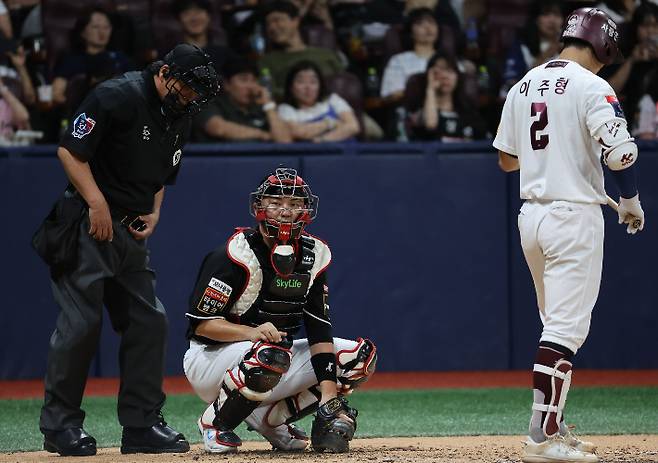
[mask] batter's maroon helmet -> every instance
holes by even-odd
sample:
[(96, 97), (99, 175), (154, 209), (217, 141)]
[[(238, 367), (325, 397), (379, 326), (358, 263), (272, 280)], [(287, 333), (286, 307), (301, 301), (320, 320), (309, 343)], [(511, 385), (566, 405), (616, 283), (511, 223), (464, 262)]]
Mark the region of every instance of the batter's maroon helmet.
[(606, 65), (619, 62), (624, 60), (619, 48), (619, 32), (616, 23), (602, 10), (595, 8), (581, 8), (572, 12), (567, 18), (566, 25), (561, 37), (562, 42), (571, 39), (577, 39), (586, 42), (591, 46), (598, 61)]

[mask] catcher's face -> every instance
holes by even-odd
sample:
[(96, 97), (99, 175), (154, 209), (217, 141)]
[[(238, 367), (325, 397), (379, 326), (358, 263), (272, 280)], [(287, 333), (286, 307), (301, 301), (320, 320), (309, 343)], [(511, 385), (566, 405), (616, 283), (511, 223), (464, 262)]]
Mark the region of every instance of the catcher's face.
[(262, 198), (261, 206), (265, 211), (268, 219), (272, 219), (284, 223), (294, 223), (302, 215), (305, 209), (304, 199), (292, 197), (283, 197), (271, 196)]

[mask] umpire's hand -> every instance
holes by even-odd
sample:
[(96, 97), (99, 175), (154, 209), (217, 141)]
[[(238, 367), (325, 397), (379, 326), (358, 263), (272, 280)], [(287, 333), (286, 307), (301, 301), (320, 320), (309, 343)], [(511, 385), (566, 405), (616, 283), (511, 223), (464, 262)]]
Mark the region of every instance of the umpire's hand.
[(104, 240), (112, 241), (113, 235), (112, 221), (108, 205), (104, 198), (96, 202), (90, 202), (88, 214), (90, 222), (89, 234), (95, 239), (99, 241), (106, 241)]
[(153, 212), (152, 214), (139, 216), (140, 219), (146, 224), (146, 228), (141, 231), (129, 227), (130, 232), (136, 240), (143, 240), (149, 237), (153, 233), (156, 226), (159, 220), (159, 212)]

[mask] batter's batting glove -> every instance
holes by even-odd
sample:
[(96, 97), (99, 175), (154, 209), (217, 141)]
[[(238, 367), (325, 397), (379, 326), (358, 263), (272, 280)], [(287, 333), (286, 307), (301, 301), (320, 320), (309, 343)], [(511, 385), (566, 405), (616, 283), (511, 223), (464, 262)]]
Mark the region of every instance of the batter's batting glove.
[(644, 213), (639, 200), (639, 194), (629, 199), (621, 197), (619, 201), (618, 211), (617, 209), (619, 219), (618, 224), (626, 223), (628, 224), (627, 229), (627, 233), (634, 234), (639, 230), (643, 230), (645, 220), (644, 217)]
[[(311, 445), (316, 452), (344, 453), (349, 451), (349, 441), (353, 438), (356, 428), (356, 418), (358, 414), (357, 410), (348, 406), (345, 398), (334, 398), (319, 407), (312, 425), (311, 440)], [(345, 414), (353, 421), (351, 422), (340, 416)]]

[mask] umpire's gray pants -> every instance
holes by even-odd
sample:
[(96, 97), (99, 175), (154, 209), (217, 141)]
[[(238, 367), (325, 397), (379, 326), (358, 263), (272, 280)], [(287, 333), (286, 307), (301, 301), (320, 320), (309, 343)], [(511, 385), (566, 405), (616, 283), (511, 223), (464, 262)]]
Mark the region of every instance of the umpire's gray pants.
[(121, 425), (131, 427), (149, 427), (159, 421), (159, 412), (166, 398), (162, 390), (165, 348), (168, 324), (164, 308), (154, 294), (155, 274), (148, 266), (148, 252), (145, 242), (135, 240), (123, 226), (114, 220), (114, 237), (112, 242), (97, 242), (88, 234), (89, 222), (86, 216), (81, 225), (78, 247), (78, 266), (73, 272), (62, 276), (51, 283), (54, 297), (61, 310), (50, 343), (45, 380), (45, 399), (40, 418), (40, 428), (44, 433), (82, 426), (85, 414), (80, 407), (90, 365), (98, 346), (101, 330), (103, 304), (107, 307), (113, 327), (121, 336), (119, 359), (121, 379), (118, 401), (118, 417)]

